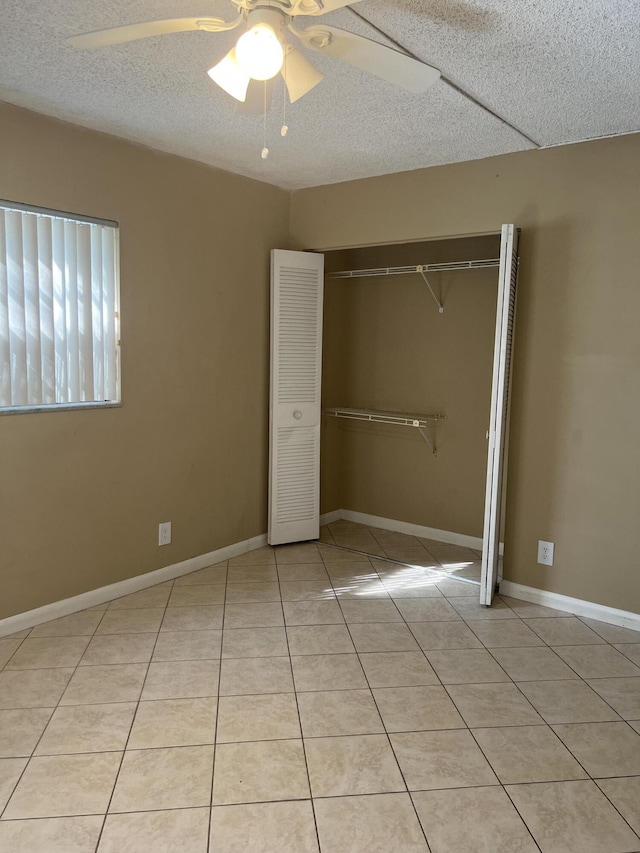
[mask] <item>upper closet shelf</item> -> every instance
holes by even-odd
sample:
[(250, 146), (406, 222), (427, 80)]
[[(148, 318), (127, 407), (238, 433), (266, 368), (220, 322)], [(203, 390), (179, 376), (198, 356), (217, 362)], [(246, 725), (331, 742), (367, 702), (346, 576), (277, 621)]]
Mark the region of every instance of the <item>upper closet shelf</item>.
[(433, 428), (441, 420), (446, 419), (447, 415), (439, 414), (413, 414), (364, 409), (344, 408), (324, 408), (324, 414), (332, 417), (384, 424), (406, 426), (416, 428), (432, 450), (434, 456), (438, 456), (435, 441), (431, 440), (425, 431), (429, 427)]
[(486, 259), (459, 261), (444, 263), (422, 264), (406, 266), (338, 271), (326, 274), (326, 278), (358, 278), (413, 274), (420, 274), (424, 280), (437, 305), (440, 314), (444, 313), (444, 307), (441, 300), (436, 295), (427, 278), (426, 273), (465, 270), (483, 269), (495, 267), (499, 267), (500, 261), (499, 259)]
[(472, 269), (481, 269), (495, 267), (499, 267), (499, 258), (493, 259), (470, 260), (442, 263), (368, 269), (346, 270), (327, 273), (326, 278), (349, 278), (412, 274), (423, 272), (441, 272)]

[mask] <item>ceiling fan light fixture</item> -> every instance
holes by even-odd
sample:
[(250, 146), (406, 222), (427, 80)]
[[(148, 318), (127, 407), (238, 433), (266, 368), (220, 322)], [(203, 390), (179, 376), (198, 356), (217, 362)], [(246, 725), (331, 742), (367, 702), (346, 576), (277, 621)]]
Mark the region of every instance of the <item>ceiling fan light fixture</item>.
[(236, 46), (236, 60), (241, 69), (253, 79), (258, 80), (267, 80), (273, 78), (282, 68), (284, 57), (284, 51), (281, 42), (272, 26), (264, 22), (259, 22), (240, 37)]
[(207, 72), (211, 79), (230, 95), (240, 102), (244, 102), (246, 98), (248, 86), (251, 78), (241, 67), (237, 60), (235, 47), (216, 65), (211, 68)]

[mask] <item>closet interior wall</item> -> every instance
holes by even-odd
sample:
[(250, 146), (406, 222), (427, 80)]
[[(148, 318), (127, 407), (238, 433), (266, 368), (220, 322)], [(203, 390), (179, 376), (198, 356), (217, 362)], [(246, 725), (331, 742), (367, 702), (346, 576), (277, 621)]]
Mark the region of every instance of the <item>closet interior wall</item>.
[[(325, 278), (322, 406), (359, 408), (418, 413), (444, 413), (448, 418), (436, 427), (437, 457), (414, 428), (365, 423), (322, 417), (321, 512), (341, 508), (477, 537), (482, 537), (487, 451), (486, 433), (489, 418), (498, 270), (494, 268), (428, 274), (429, 282), (445, 306), (442, 315), (420, 274), (344, 279)], [(485, 236), (342, 250), (325, 253), (325, 272), (500, 257), (500, 235)]]

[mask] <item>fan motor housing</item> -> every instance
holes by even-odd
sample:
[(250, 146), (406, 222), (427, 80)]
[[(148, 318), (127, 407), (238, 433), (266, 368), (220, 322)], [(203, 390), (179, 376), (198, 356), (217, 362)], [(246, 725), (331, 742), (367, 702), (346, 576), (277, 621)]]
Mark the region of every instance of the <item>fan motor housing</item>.
[(321, 14), (324, 7), (322, 0), (266, 0), (230, 0), (235, 5), (248, 11), (260, 9), (268, 6), (273, 9), (278, 9), (284, 14), (290, 17), (298, 15), (314, 15)]
[(276, 8), (270, 7), (259, 7), (248, 12), (246, 18), (247, 28), (250, 29), (260, 24), (266, 24), (272, 28), (281, 41), (283, 40), (285, 27), (285, 13)]

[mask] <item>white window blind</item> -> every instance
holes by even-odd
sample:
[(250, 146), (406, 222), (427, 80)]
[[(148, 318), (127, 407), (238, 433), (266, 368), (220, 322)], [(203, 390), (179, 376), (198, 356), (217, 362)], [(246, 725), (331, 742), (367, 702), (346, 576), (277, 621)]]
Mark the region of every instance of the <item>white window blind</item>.
[(119, 334), (118, 229), (116, 223), (76, 219), (64, 214), (0, 202), (0, 408), (60, 406), (82, 403), (111, 403), (119, 401)]

